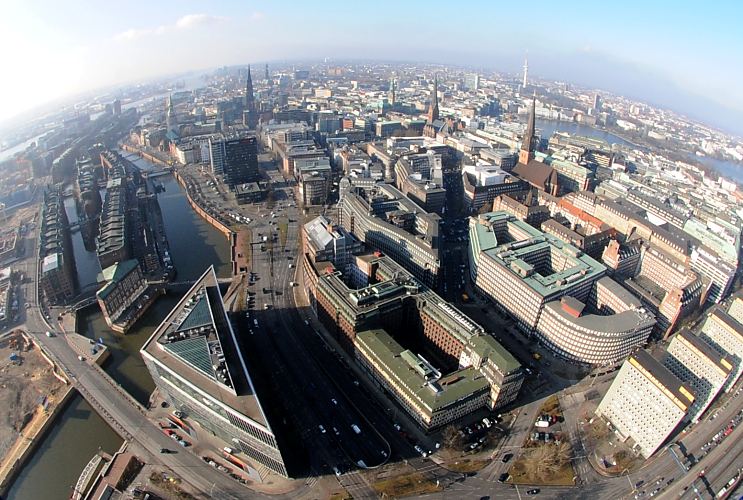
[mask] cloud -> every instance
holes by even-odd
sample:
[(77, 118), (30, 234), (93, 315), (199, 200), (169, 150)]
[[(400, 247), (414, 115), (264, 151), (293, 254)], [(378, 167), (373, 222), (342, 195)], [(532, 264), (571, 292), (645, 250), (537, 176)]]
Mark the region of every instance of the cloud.
[(114, 36), (114, 40), (122, 42), (130, 41), (141, 37), (151, 32), (151, 30), (135, 29), (129, 29)]
[(190, 14), (182, 17), (176, 21), (175, 26), (180, 29), (188, 29), (194, 27), (214, 24), (226, 20), (224, 17), (205, 14)]
[(257, 21), (261, 20), (265, 18), (265, 14), (264, 13), (259, 11), (256, 11), (251, 14), (250, 19), (253, 21)]
[(136, 28), (129, 29), (114, 36), (113, 39), (119, 42), (126, 42), (152, 35), (161, 35), (173, 30), (185, 30), (217, 23), (228, 20), (224, 17), (200, 13), (201, 14), (191, 14), (185, 15), (176, 20), (175, 24), (166, 25), (162, 25), (152, 28), (134, 29)]

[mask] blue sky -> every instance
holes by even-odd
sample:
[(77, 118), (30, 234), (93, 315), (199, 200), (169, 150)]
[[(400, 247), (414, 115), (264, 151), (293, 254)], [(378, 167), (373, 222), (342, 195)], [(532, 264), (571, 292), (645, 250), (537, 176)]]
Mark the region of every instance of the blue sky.
[(729, 128), (743, 119), (743, 48), (743, 2), (540, 2), (349, 1), (155, 1), (97, 2), (81, 0), (4, 0), (0, 9), (0, 44), (5, 77), (0, 79), (0, 121), (42, 102), (82, 91), (193, 69), (284, 59), (357, 58), (469, 64), (506, 71), (518, 71), (528, 50), (532, 74), (600, 87), (670, 107), (704, 119), (711, 124)]

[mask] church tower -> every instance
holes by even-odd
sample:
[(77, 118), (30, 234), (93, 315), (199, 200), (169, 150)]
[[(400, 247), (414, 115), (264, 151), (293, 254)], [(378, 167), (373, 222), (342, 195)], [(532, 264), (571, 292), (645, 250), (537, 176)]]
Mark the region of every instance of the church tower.
[(431, 123), (439, 119), (438, 94), (438, 78), (437, 74), (435, 74), (433, 91), (428, 113), (428, 122)]
[(250, 66), (248, 66), (248, 70), (244, 103), (244, 110), (247, 114), (247, 124), (249, 128), (254, 129), (257, 124), (257, 117), (256, 110)]
[(519, 154), (519, 163), (523, 164), (527, 164), (535, 158), (534, 152), (536, 148), (535, 127), (535, 97), (533, 97), (532, 104), (529, 112), (527, 126)]

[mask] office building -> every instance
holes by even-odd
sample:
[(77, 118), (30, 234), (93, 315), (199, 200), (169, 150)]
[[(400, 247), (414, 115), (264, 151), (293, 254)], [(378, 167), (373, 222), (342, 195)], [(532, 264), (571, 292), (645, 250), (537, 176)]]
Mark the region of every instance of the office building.
[(652, 244), (640, 245), (640, 256), (636, 267), (622, 282), (630, 291), (639, 297), (647, 308), (657, 316), (656, 334), (666, 339), (671, 334), (680, 320), (687, 316), (698, 307), (703, 291), (703, 284), (698, 275), (689, 268)]
[(701, 338), (721, 355), (727, 355), (732, 367), (730, 374), (723, 388), (725, 392), (729, 391), (737, 382), (743, 370), (743, 325), (726, 312), (721, 309), (716, 309), (707, 318), (699, 335)]
[(732, 369), (732, 365), (729, 360), (727, 355), (721, 354), (711, 347), (702, 339), (694, 335), (686, 329), (682, 329), (672, 337), (662, 362), (678, 379), (689, 385), (695, 396), (695, 400), (687, 412), (688, 421), (696, 423), (722, 389)]
[(436, 214), (428, 214), (392, 186), (383, 183), (359, 181), (344, 178), (341, 182), (341, 197), (339, 205), (340, 223), (369, 247), (383, 252), (391, 257), (429, 287), (437, 288), (440, 264), (439, 253), (439, 233), (440, 217)]
[(531, 188), (528, 183), (510, 174), (498, 166), (487, 164), (479, 163), (475, 165), (465, 165), (462, 170), (462, 177), (465, 206), (472, 212), (478, 211), (484, 206), (490, 206), (500, 195), (515, 195), (526, 191)]
[(350, 273), (350, 266), (355, 255), (363, 252), (365, 246), (342, 226), (332, 224), (328, 218), (321, 215), (305, 224), (302, 229), (303, 252), (308, 255), (312, 262), (324, 261), (331, 262), (335, 268), (347, 275)]
[(232, 189), (239, 184), (258, 181), (260, 177), (257, 156), (257, 142), (255, 136), (249, 135), (227, 136), (219, 134), (209, 138), (210, 161), (212, 173), (223, 178), (224, 182)]
[(596, 410), (596, 414), (606, 419), (613, 427), (617, 436), (624, 441), (631, 440), (630, 444), (645, 458), (649, 457), (666, 442), (684, 418), (695, 399), (692, 389), (677, 378), (664, 366), (642, 349), (633, 354), (625, 362)]
[(325, 204), (330, 191), (332, 180), (332, 169), (328, 157), (313, 157), (311, 158), (298, 158), (294, 159), (294, 174), (298, 181), (299, 198), (305, 207), (321, 205)]
[(480, 83), (480, 78), (479, 74), (475, 73), (471, 73), (464, 76), (464, 89), (471, 91), (478, 91)]
[(524, 378), (520, 365), (497, 341), (469, 318), (450, 305), (387, 256), (366, 254), (354, 257), (349, 276), (337, 270), (329, 261), (312, 261), (308, 255), (304, 256), (303, 267), (310, 305), (320, 320), (344, 348), (354, 353), (355, 359), (376, 383), (389, 392), (406, 412), (425, 430), (438, 428), (481, 408), (499, 408), (513, 402)]
[(536, 335), (542, 344), (556, 355), (568, 361), (591, 365), (611, 366), (624, 359), (636, 349), (644, 346), (656, 322), (652, 314), (645, 310), (641, 302), (628, 291), (609, 277), (604, 276), (596, 281), (586, 302), (567, 295), (545, 304), (536, 327)]
[(242, 354), (242, 347), (227, 314), (214, 269), (210, 267), (196, 282), (156, 329), (142, 347), (140, 352), (160, 395), (168, 401), (173, 409), (180, 411), (197, 427), (196, 431), (214, 435), (234, 450), (237, 457), (248, 465), (247, 472), (254, 477), (265, 478), (269, 471), (284, 477), (288, 475), (277, 439), (265, 414), (251, 377), (250, 370)]
[(397, 188), (426, 212), (443, 213), (446, 201), (447, 192), (442, 186), (443, 177), (441, 156), (430, 151), (426, 153), (406, 156), (399, 159), (395, 165), (395, 176)]
[(477, 290), (494, 302), (497, 308), (513, 317), (520, 329), (529, 335), (534, 333), (545, 305), (568, 295), (585, 303), (596, 281), (607, 273), (605, 267), (583, 252), (559, 239), (544, 233), (506, 212), (493, 212), (470, 218), (469, 229), (469, 257), (471, 278)]

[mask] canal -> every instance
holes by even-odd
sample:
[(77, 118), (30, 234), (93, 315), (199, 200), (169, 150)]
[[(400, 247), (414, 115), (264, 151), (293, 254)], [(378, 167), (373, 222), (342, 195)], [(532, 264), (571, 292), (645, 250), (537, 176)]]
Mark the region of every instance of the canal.
[[(9, 498), (20, 499), (45, 498), (67, 498), (82, 469), (99, 447), (110, 452), (117, 449), (122, 441), (98, 416), (83, 398), (76, 396), (34, 454), (11, 489)], [(174, 178), (170, 175), (157, 178), (166, 191), (158, 195), (173, 260), (177, 270), (176, 281), (194, 280), (213, 264), (219, 277), (229, 277), (231, 268), (229, 245), (224, 235), (200, 218), (190, 207), (183, 190)], [(146, 404), (154, 385), (139, 354), (139, 349), (181, 296), (168, 293), (158, 299), (127, 335), (121, 336), (109, 330), (96, 305), (81, 312), (78, 318), (78, 332), (95, 339), (102, 337), (111, 351), (111, 356), (103, 368), (139, 401)], [(78, 232), (76, 238), (73, 234), (73, 246), (80, 284), (94, 283), (100, 270), (95, 253), (86, 251)], [(66, 200), (66, 208), (71, 221), (78, 217), (74, 212), (74, 201)], [(138, 166), (148, 170), (152, 166), (142, 160), (136, 160)]]

